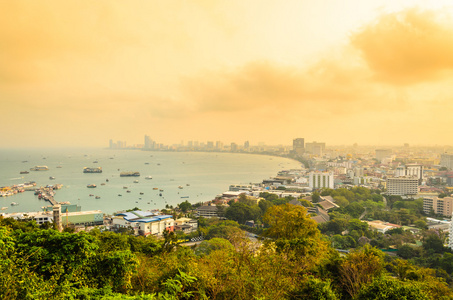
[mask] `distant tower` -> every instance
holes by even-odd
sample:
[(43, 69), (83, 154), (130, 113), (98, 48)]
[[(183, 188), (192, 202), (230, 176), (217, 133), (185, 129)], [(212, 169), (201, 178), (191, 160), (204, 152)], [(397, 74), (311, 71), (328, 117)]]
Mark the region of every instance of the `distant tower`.
[(293, 150), (295, 154), (300, 155), (304, 153), (305, 151), (305, 147), (304, 138), (297, 138), (293, 140)]
[(113, 140), (111, 138), (109, 141), (109, 148), (112, 149), (114, 148), (113, 144)]
[(150, 149), (151, 147), (151, 142), (152, 142), (149, 136), (145, 135), (144, 138), (144, 148), (146, 149)]
[(53, 206), (53, 219), (55, 224), (57, 228), (57, 230), (62, 231), (62, 227), (61, 210), (61, 205), (59, 204)]
[(244, 144), (244, 149), (247, 149), (245, 150), (249, 149), (250, 145), (249, 141), (245, 141)]

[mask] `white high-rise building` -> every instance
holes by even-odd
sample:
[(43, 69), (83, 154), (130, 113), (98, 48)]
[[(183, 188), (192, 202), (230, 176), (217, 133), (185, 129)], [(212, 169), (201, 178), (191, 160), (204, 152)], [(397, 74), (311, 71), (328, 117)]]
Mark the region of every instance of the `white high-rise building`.
[(403, 177), (407, 176), (412, 177), (417, 177), (419, 180), (419, 184), (422, 182), (423, 178), (423, 165), (417, 164), (407, 164), (409, 165), (402, 166), (398, 166), (395, 170), (394, 178), (395, 177)]
[(415, 196), (418, 192), (419, 179), (417, 177), (411, 176), (413, 177), (395, 177), (387, 178), (387, 194), (389, 195), (408, 196)]
[(311, 172), (309, 175), (309, 187), (313, 189), (328, 188), (333, 189), (334, 187), (334, 174), (331, 172)]

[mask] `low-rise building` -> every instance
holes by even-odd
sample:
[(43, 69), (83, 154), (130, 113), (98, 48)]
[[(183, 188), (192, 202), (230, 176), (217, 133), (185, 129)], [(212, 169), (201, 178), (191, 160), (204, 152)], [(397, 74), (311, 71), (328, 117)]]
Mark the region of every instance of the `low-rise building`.
[(188, 218), (181, 218), (174, 221), (174, 225), (175, 231), (182, 231), (185, 233), (189, 233), (194, 232), (198, 230), (198, 221), (194, 219)]
[(219, 214), (219, 210), (217, 206), (205, 205), (200, 207), (199, 207), (195, 210), (197, 210), (197, 215), (200, 217), (210, 218), (213, 217), (219, 217), (218, 212)]
[(156, 215), (155, 213), (147, 211), (134, 211), (130, 212), (126, 212), (117, 214), (112, 220), (113, 226), (119, 228), (133, 228), (136, 234), (146, 236), (150, 235), (161, 236), (165, 230), (172, 231), (174, 230), (174, 221), (173, 216), (169, 215)]

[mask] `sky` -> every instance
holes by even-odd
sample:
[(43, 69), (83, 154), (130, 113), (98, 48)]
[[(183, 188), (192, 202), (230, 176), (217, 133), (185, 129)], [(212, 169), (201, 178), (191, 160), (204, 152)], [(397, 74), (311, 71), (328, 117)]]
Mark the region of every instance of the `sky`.
[(130, 144), (142, 143), (145, 134), (160, 143), (173, 144), (191, 140), (277, 144), (290, 145), (294, 138), (303, 137), (307, 141), (324, 142), (328, 145), (344, 145), (356, 143), (360, 145), (450, 145), (453, 131), (453, 9), (451, 1), (309, 0), (192, 0), (99, 0), (95, 1), (67, 0), (0, 0), (0, 147), (107, 147), (109, 139), (126, 141)]

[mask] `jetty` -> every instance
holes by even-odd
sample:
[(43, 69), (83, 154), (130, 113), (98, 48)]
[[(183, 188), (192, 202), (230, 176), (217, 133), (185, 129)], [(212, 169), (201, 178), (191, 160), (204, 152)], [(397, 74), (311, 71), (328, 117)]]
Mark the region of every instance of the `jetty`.
[(54, 198), (55, 193), (53, 187), (41, 187), (35, 191), (35, 194), (37, 194), (39, 198), (50, 202), (52, 206), (57, 205), (58, 203)]

